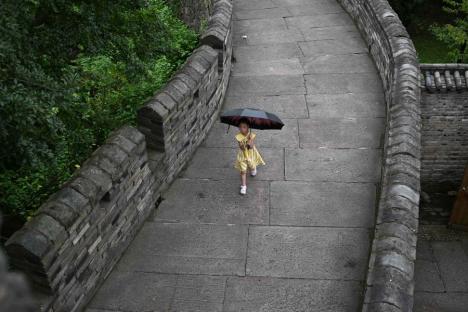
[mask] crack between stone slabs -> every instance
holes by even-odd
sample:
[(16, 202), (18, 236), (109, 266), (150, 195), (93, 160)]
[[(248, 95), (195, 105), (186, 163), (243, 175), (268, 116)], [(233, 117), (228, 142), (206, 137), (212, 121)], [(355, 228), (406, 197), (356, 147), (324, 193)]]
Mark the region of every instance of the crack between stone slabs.
[(209, 276), (218, 277), (226, 277), (226, 281), (231, 278), (246, 278), (244, 279), (253, 278), (263, 278), (283, 280), (295, 280), (326, 281), (333, 281), (356, 282), (363, 282), (363, 279), (350, 279), (328, 278), (321, 278), (299, 277), (272, 276), (266, 275), (247, 275), (243, 276), (239, 275), (214, 274), (208, 274), (186, 273), (173, 273), (163, 272), (143, 271), (137, 270), (139, 271), (119, 271), (122, 272), (127, 272), (131, 273), (131, 272), (151, 274), (167, 275), (182, 276), (194, 276), (211, 277)]
[[(316, 183), (330, 183), (353, 184), (370, 184), (374, 185), (380, 182), (372, 181), (353, 181), (331, 180), (312, 180), (290, 179), (286, 179), (282, 180), (274, 179), (266, 179), (264, 180), (256, 179), (256, 181), (263, 182), (293, 182)], [(225, 181), (236, 181), (238, 180), (237, 176), (236, 178), (229, 178), (225, 179), (221, 178), (196, 178), (182, 177), (178, 179), (180, 179), (189, 180), (187, 181), (203, 180), (216, 182)]]
[(383, 301), (378, 301), (364, 302), (364, 305), (381, 304), (384, 303), (382, 304), (387, 304), (391, 306), (393, 306), (400, 310), (402, 310), (400, 309), (402, 308), (397, 305), (393, 303), (387, 301), (381, 300)]
[[(434, 253), (432, 242), (433, 241), (429, 241), (431, 255), (434, 260), (435, 260), (435, 264), (437, 268), (438, 274), (438, 276), (442, 283), (444, 288), (444, 291), (447, 292), (447, 286), (445, 281), (443, 277), (439, 262)], [(417, 258), (417, 253), (416, 256)]]
[(249, 248), (250, 232), (250, 225), (248, 225), (247, 232), (247, 239), (245, 253), (245, 257), (244, 272), (244, 276), (247, 276), (247, 270), (248, 252)]
[(441, 292), (429, 291), (414, 291), (415, 294), (419, 293), (436, 294), (468, 294), (468, 291), (445, 291)]

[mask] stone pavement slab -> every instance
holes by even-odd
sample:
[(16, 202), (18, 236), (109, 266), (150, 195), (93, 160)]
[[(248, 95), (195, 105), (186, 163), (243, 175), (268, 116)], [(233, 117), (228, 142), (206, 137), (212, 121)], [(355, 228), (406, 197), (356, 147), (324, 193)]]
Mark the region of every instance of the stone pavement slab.
[(234, 48), (234, 53), (236, 61), (234, 68), (238, 67), (242, 63), (260, 61), (275, 60), (293, 58), (297, 58), (302, 57), (302, 53), (297, 44), (285, 43), (279, 43), (275, 44), (270, 44), (250, 46), (240, 46)]
[[(220, 180), (239, 180), (239, 174), (234, 168), (234, 162), (239, 148), (210, 148), (200, 147), (195, 154), (190, 165), (185, 171), (181, 173), (181, 176), (187, 178), (196, 178)], [(284, 149), (264, 148), (259, 148), (262, 156), (267, 165), (258, 168), (258, 174), (254, 180), (284, 180)]]
[(222, 311), (226, 277), (216, 276), (202, 276), (161, 274), (137, 272), (117, 272), (106, 281), (98, 294), (93, 300), (90, 306), (93, 307), (109, 309), (113, 311), (118, 310), (135, 312), (148, 311), (175, 311), (180, 312), (187, 311), (195, 311), (218, 312)]
[[(252, 130), (256, 135), (255, 143), (260, 149), (267, 148), (299, 147), (298, 124), (296, 119), (282, 119), (285, 125), (282, 130), (271, 130), (267, 131), (257, 130)], [(211, 147), (238, 147), (238, 143), (235, 140), (235, 136), (238, 132), (237, 128), (233, 127), (227, 132), (228, 126), (223, 124), (217, 124), (213, 126), (214, 131), (210, 133), (204, 143), (204, 146)]]
[(374, 214), (376, 193), (376, 189), (374, 185), (355, 183), (326, 183), (280, 181), (271, 183), (271, 204), (270, 221), (271, 225), (315, 226), (328, 227), (358, 227), (369, 228), (373, 227), (374, 221)]
[(331, 279), (342, 280), (362, 280), (367, 267), (367, 261), (370, 237), (367, 229), (322, 228), (312, 227), (251, 226), (249, 230), (249, 237), (246, 272), (247, 276), (262, 276), (294, 278)]
[(414, 312), (461, 312), (467, 310), (468, 302), (468, 293), (421, 293), (417, 292), (415, 295)]
[(309, 94), (332, 94), (355, 93), (376, 93), (383, 94), (381, 82), (377, 77), (376, 74), (370, 73), (349, 73), (347, 74), (316, 74), (304, 75), (308, 95)]
[(236, 12), (240, 10), (252, 10), (261, 9), (274, 8), (279, 6), (276, 4), (271, 0), (254, 0), (256, 1), (248, 0), (236, 0), (234, 4), (235, 10), (234, 8), (234, 12)]
[(306, 39), (300, 30), (296, 29), (289, 29), (287, 30), (274, 31), (270, 30), (263, 32), (257, 31), (248, 33), (246, 39), (242, 38), (242, 36), (247, 34), (240, 34), (238, 33), (233, 36), (233, 41), (236, 46), (259, 45), (271, 44), (284, 43), (288, 43), (296, 45), (298, 41), (303, 41)]
[(261, 76), (284, 75), (300, 75), (304, 73), (304, 71), (300, 61), (296, 58), (292, 58), (290, 59), (274, 60), (262, 61), (258, 61), (237, 63), (234, 67), (232, 72), (232, 76)]
[(436, 262), (425, 260), (421, 260), (417, 259), (415, 266), (415, 291), (434, 292), (445, 292), (445, 288)]
[(334, 40), (343, 40), (348, 39), (353, 37), (358, 38), (362, 40), (360, 34), (354, 25), (348, 25), (344, 26), (337, 26), (323, 27), (311, 28), (303, 32), (304, 40), (302, 41), (308, 41), (327, 40), (325, 39)]
[(335, 26), (340, 26), (353, 25), (353, 21), (348, 14), (344, 12), (329, 14), (325, 14), (309, 16), (285, 17), (288, 28), (297, 28), (304, 32), (308, 31), (312, 28), (319, 28)]
[(239, 94), (270, 95), (281, 95), (304, 94), (306, 92), (304, 84), (303, 75), (272, 75), (268, 76), (255, 76), (231, 77), (229, 88), (227, 94), (229, 96), (234, 96)]
[(90, 304), (91, 308), (128, 311), (134, 312), (147, 311), (168, 311), (171, 303), (171, 299), (177, 282), (177, 276), (173, 275), (132, 272), (117, 272), (109, 277), (99, 291)]
[(285, 8), (274, 7), (274, 8), (255, 9), (245, 10), (236, 10), (234, 13), (234, 19), (237, 20), (245, 20), (243, 19), (250, 20), (257, 19), (274, 18), (290, 16), (292, 14)]
[[(334, 13), (339, 13), (344, 12), (342, 8), (337, 2), (325, 1), (313, 1), (315, 2), (302, 3), (298, 1), (299, 5), (290, 5), (286, 6), (290, 16), (309, 16)], [(284, 2), (280, 2), (283, 4), (284, 6)]]
[(331, 74), (338, 73), (375, 73), (375, 67), (373, 62), (367, 54), (354, 54), (334, 55), (330, 55), (316, 55), (300, 59), (306, 74), (323, 73)]
[(358, 282), (350, 281), (334, 281), (295, 279), (285, 279), (253, 277), (240, 278), (236, 277), (230, 277), (227, 282), (226, 291), (225, 312), (251, 311), (274, 312), (307, 312), (311, 311), (330, 312), (344, 312), (355, 311), (359, 305), (361, 287)]
[(381, 150), (357, 149), (286, 149), (285, 158), (285, 164), (286, 180), (295, 180), (325, 182), (374, 182), (376, 183), (380, 181), (380, 170)]
[(240, 95), (238, 96), (233, 96), (225, 98), (224, 109), (230, 109), (248, 107), (266, 110), (276, 114), (282, 119), (299, 118), (308, 118), (308, 109), (304, 95), (286, 95), (270, 96)]
[(147, 222), (137, 236), (117, 266), (118, 271), (133, 271), (163, 273), (192, 274), (233, 275), (244, 276), (245, 264), (245, 257), (248, 231), (247, 226), (237, 225), (196, 224), (180, 223), (161, 223)]
[(264, 19), (239, 20), (234, 21), (234, 35), (243, 34), (253, 32), (276, 31), (284, 31), (288, 29), (286, 24), (283, 18), (268, 18)]
[(154, 220), (158, 222), (179, 222), (202, 223), (231, 224), (268, 224), (269, 220), (269, 198), (270, 190), (269, 183), (264, 181), (252, 181), (249, 185), (249, 195), (245, 198), (238, 196), (240, 182), (236, 181), (184, 180), (186, 179), (177, 179), (170, 189), (163, 195), (164, 199), (158, 207), (158, 211)]
[(367, 49), (365, 44), (363, 40), (359, 37), (348, 37), (340, 39), (334, 39), (318, 40), (302, 42), (299, 42), (299, 46), (305, 57), (320, 55), (329, 55), (352, 54), (363, 54), (370, 58), (367, 54)]
[(458, 241), (452, 241), (450, 242), (431, 242), (432, 248), (441, 273), (442, 278), (446, 287), (446, 291), (451, 292), (468, 292), (468, 257), (464, 252), (461, 243)]
[(307, 148), (313, 147), (317, 148), (321, 147), (332, 148), (379, 148), (382, 144), (385, 127), (386, 122), (384, 118), (349, 118), (328, 118), (304, 120), (299, 120), (299, 132), (300, 146)]
[(323, 94), (307, 95), (306, 99), (310, 117), (314, 119), (332, 117), (385, 117), (385, 101), (383, 95), (378, 93), (360, 93), (358, 94), (348, 93), (346, 94)]

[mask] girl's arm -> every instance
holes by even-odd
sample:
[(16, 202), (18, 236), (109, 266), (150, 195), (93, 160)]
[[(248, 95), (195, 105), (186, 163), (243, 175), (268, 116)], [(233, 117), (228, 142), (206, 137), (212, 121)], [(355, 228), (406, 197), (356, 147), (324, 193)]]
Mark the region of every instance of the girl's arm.
[(238, 141), (239, 147), (243, 152), (245, 149), (245, 148), (244, 144), (241, 143), (243, 142), (239, 142)]
[(252, 147), (254, 146), (254, 141), (256, 136), (252, 134), (249, 134), (248, 145)]

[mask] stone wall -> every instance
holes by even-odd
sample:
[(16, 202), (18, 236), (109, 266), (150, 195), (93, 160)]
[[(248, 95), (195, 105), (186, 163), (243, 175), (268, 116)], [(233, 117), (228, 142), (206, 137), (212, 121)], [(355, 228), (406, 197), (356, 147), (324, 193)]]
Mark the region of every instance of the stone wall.
[(369, 263), (365, 294), (362, 311), (411, 311), (413, 306), (414, 278), (414, 265), (416, 250), (420, 185), (420, 131), (421, 125), (420, 112), (419, 65), (415, 49), (409, 36), (398, 17), (386, 0), (338, 0), (353, 18), (366, 42), (382, 79), (387, 106), (387, 125), (383, 159), (383, 169), (376, 223)]
[(424, 190), (428, 192), (445, 192), (458, 189), (462, 179), (465, 166), (468, 162), (468, 64), (421, 64), (421, 71), (422, 99), (421, 103), (423, 127), (422, 136), (422, 145), (423, 149), (421, 175), (421, 182)]
[(68, 312), (81, 310), (117, 262), (157, 203), (161, 193), (173, 180), (187, 162), (210, 128), (222, 104), (228, 83), (231, 64), (232, 6), (229, 0), (215, 0), (213, 7), (213, 14), (208, 23), (207, 33), (202, 36), (201, 45), (167, 84), (145, 105), (139, 110), (137, 120), (139, 130), (131, 127), (124, 127), (113, 132), (104, 145), (97, 149), (68, 182), (39, 209), (36, 216), (6, 242), (7, 253), (14, 268), (25, 273), (36, 289), (45, 294), (41, 303), (41, 311)]
[[(32, 312), (36, 311), (31, 295), (30, 290), (23, 276), (17, 273), (8, 272), (8, 265), (5, 256), (0, 249), (0, 312)], [(0, 215), (0, 229), (2, 224), (1, 213)]]
[(427, 223), (447, 223), (453, 204), (454, 197), (450, 195), (458, 190), (462, 180), (465, 167), (468, 163), (468, 64), (421, 64), (421, 73), (422, 98), (421, 102), (422, 124), (422, 151), (421, 174), (421, 185), (425, 200), (421, 206), (421, 221)]

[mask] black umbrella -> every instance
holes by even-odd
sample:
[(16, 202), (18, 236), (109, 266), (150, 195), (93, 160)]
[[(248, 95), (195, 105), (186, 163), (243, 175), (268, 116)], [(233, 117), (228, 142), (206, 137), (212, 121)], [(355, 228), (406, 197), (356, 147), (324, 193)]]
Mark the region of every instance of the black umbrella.
[(239, 109), (235, 109), (223, 112), (220, 117), (222, 123), (234, 126), (239, 126), (241, 120), (247, 120), (251, 128), (256, 129), (264, 130), (271, 129), (276, 129), (280, 130), (285, 124), (274, 114), (260, 110), (256, 109), (248, 108), (241, 108)]

